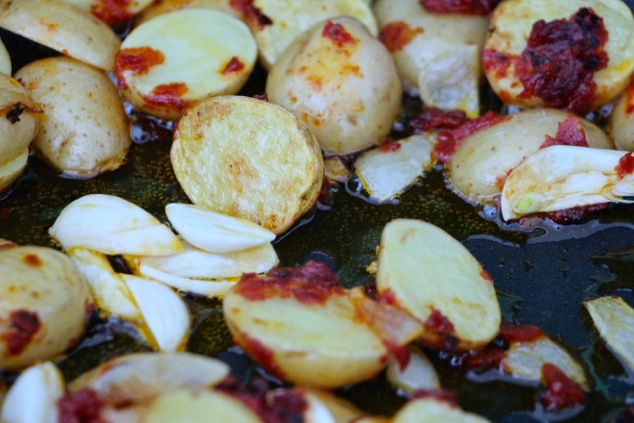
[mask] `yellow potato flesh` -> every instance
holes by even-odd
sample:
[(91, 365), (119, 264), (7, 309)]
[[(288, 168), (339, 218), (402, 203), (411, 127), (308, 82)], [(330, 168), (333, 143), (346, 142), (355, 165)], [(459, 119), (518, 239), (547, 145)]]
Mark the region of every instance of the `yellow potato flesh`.
[(40, 119), (41, 110), (38, 104), (34, 101), (26, 90), (22, 87), (18, 81), (9, 76), (0, 73), (0, 165), (5, 164), (21, 155), (36, 135), (38, 131)]
[(230, 6), (231, 0), (163, 0), (161, 1), (156, 1), (139, 13), (134, 20), (135, 26), (137, 26), (149, 20), (166, 13), (184, 8), (201, 7), (216, 9), (229, 14), (236, 18), (241, 19), (241, 12)]
[(422, 422), (429, 423), (487, 423), (489, 420), (471, 413), (466, 413), (456, 406), (451, 405), (446, 402), (429, 398), (422, 398), (409, 401), (405, 406), (400, 409), (394, 417), (393, 423), (418, 423)]

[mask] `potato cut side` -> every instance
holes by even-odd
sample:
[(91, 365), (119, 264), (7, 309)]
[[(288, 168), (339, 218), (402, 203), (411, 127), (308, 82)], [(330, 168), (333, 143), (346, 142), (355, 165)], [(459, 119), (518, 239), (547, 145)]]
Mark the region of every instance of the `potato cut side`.
[(76, 59), (107, 71), (113, 71), (115, 55), (121, 43), (114, 31), (106, 24), (90, 14), (62, 0), (21, 0), (17, 1), (3, 0), (0, 3), (0, 26), (19, 35), (37, 42)]
[(339, 397), (329, 391), (320, 389), (310, 388), (299, 388), (310, 398), (315, 399), (325, 406), (336, 423), (341, 423), (356, 422), (366, 414), (360, 410), (353, 404), (347, 400)]
[(236, 18), (240, 19), (242, 16), (242, 12), (236, 9), (231, 6), (232, 0), (163, 0), (161, 1), (156, 1), (142, 11), (135, 17), (134, 24), (137, 26), (149, 20), (166, 13), (185, 8), (212, 8), (229, 14)]
[(119, 85), (126, 99), (140, 110), (164, 119), (175, 120), (181, 116), (185, 108), (203, 99), (222, 94), (234, 94), (240, 90), (250, 74), (256, 61), (257, 49), (255, 41), (247, 26), (239, 20), (225, 13), (207, 8), (195, 8), (178, 10), (155, 18), (135, 28), (126, 38), (117, 54), (115, 71)]
[[(476, 349), (482, 347), (497, 335), (501, 319), (500, 309), (491, 279), (465, 247), (441, 229), (424, 221), (404, 219), (397, 219), (387, 224), (383, 231), (379, 255), (377, 279), (377, 287), (380, 295), (392, 298), (396, 305), (407, 311), (424, 323), (423, 341), (440, 348)], [(456, 345), (445, 345), (447, 337), (455, 338)]]
[(402, 369), (398, 361), (394, 358), (390, 358), (387, 369), (386, 375), (389, 382), (396, 388), (410, 395), (419, 390), (436, 390), (441, 388), (439, 378), (434, 367), (422, 350), (416, 347), (410, 347), (410, 356), (407, 365)]
[(329, 1), (317, 0), (305, 0), (301, 2), (288, 2), (276, 0), (255, 0), (253, 4), (260, 14), (260, 18), (244, 9), (243, 17), (254, 33), (260, 53), (260, 62), (267, 69), (271, 68), (285, 49), (291, 44), (294, 39), (314, 25), (325, 20), (342, 16), (348, 16), (356, 19), (363, 23), (368, 30), (375, 37), (377, 33), (377, 25), (371, 10), (363, 0), (333, 0)]
[(256, 223), (277, 234), (282, 233), (315, 204), (320, 191), (324, 172), (322, 155), (314, 135), (289, 112), (280, 107), (267, 102), (239, 96), (223, 96), (207, 100), (190, 109), (179, 122), (171, 151), (171, 162), (177, 178), (189, 198), (194, 204), (220, 213), (245, 219)]
[(18, 179), (27, 165), (29, 153), (29, 149), (27, 147), (13, 159), (0, 165), (0, 194), (10, 188), (13, 183)]
[(122, 165), (131, 143), (128, 121), (121, 98), (115, 86), (105, 72), (73, 59), (65, 57), (56, 57), (34, 61), (20, 69), (15, 76), (25, 87), (33, 99), (41, 106), (42, 110), (40, 130), (32, 144), (32, 148), (36, 155), (65, 176), (75, 178), (91, 178), (103, 172), (116, 169)]
[(393, 419), (393, 423), (417, 423), (421, 422), (430, 423), (485, 423), (490, 421), (475, 414), (465, 412), (458, 407), (441, 400), (430, 398), (421, 398), (408, 401), (396, 414)]
[(119, 24), (131, 19), (136, 14), (151, 4), (155, 0), (130, 0), (122, 1), (100, 0), (64, 0), (92, 14), (109, 25)]
[(611, 202), (630, 203), (634, 190), (634, 176), (629, 162), (634, 162), (631, 154), (617, 151), (558, 145), (545, 148), (528, 157), (510, 173), (504, 185), (501, 204), (502, 217), (506, 220), (511, 220), (527, 214), (562, 210), (575, 207)]
[[(631, 12), (625, 3), (619, 0), (595, 0), (552, 2), (548, 0), (523, 0), (505, 2), (495, 9), (491, 17), (491, 30), (486, 41), (483, 62), (486, 75), (494, 91), (507, 103), (530, 107), (541, 105), (556, 107), (551, 100), (546, 101), (530, 92), (524, 93), (525, 89), (524, 82), (520, 79), (519, 64), (535, 23), (542, 20), (546, 23), (564, 19), (569, 20), (583, 8), (591, 9), (600, 18), (607, 33), (607, 39), (602, 48), (608, 59), (606, 65), (591, 74), (590, 79), (596, 86), (591, 88), (590, 110), (583, 107), (578, 111), (583, 114), (616, 98), (625, 88), (629, 82), (629, 76), (634, 68), (634, 20)], [(566, 91), (559, 87), (553, 89), (553, 99), (558, 101), (567, 97)], [(590, 28), (583, 27), (579, 30), (584, 34), (584, 38), (594, 37)], [(545, 84), (557, 79), (554, 74), (540, 80)], [(525, 80), (531, 78), (539, 78), (539, 63), (537, 62), (536, 74), (525, 76)], [(540, 60), (549, 62), (558, 58), (545, 57), (538, 54)], [(572, 73), (565, 73), (565, 78), (569, 80), (576, 74)], [(573, 100), (584, 93), (580, 92), (571, 94)], [(574, 88), (583, 87), (585, 83), (578, 81)], [(597, 57), (594, 53), (588, 61)], [(564, 104), (564, 108), (572, 106)]]
[(57, 402), (65, 394), (65, 384), (60, 370), (51, 362), (44, 362), (28, 368), (21, 373), (8, 392), (2, 404), (0, 415), (4, 423), (52, 423), (59, 421)]
[(596, 299), (584, 302), (584, 305), (589, 312), (595, 326), (609, 347), (624, 364), (627, 368), (628, 372), (634, 373), (634, 309), (627, 304), (621, 297), (601, 297)]
[(634, 151), (634, 111), (631, 106), (634, 102), (634, 86), (630, 85), (623, 93), (613, 107), (608, 120), (607, 129), (614, 142), (617, 149), (629, 151)]
[(275, 239), (274, 233), (250, 221), (214, 212), (194, 205), (173, 203), (166, 206), (165, 211), (170, 222), (177, 232), (192, 245), (202, 250), (213, 253), (226, 253), (237, 252), (269, 243)]
[(53, 226), (49, 229), (49, 233), (67, 252), (76, 247), (80, 247), (111, 255), (120, 254), (147, 255), (170, 255), (182, 251), (182, 246), (180, 242), (170, 229), (144, 210), (137, 206), (119, 197), (102, 194), (90, 194), (73, 201), (60, 213)]
[(126, 274), (120, 274), (131, 293), (141, 313), (145, 325), (151, 334), (149, 338), (150, 344), (156, 343), (155, 347), (162, 351), (170, 352), (184, 349), (190, 332), (190, 316), (189, 311), (183, 299), (169, 287), (162, 283)]
[(369, 193), (372, 198), (379, 202), (386, 202), (403, 192), (417, 180), (428, 169), (432, 162), (431, 154), (433, 147), (434, 140), (422, 135), (416, 135), (394, 142), (389, 142), (362, 154), (354, 163), (356, 173), (359, 177), (365, 190)]
[(336, 182), (344, 183), (348, 181), (352, 176), (352, 172), (343, 161), (340, 156), (331, 156), (324, 159), (325, 175), (329, 182), (333, 183)]
[(453, 187), (470, 200), (491, 202), (494, 196), (501, 193), (505, 181), (510, 171), (517, 167), (523, 159), (538, 151), (548, 138), (557, 139), (560, 128), (570, 127), (582, 132), (589, 146), (595, 148), (612, 149), (612, 143), (606, 134), (594, 124), (565, 112), (553, 109), (537, 109), (524, 111), (503, 118), (497, 123), (467, 135), (457, 148), (448, 166), (448, 171)]
[(0, 72), (10, 76), (12, 73), (12, 67), (10, 57), (3, 43), (0, 40)]
[(108, 403), (117, 404), (127, 403), (132, 404), (140, 404), (160, 394), (186, 388), (194, 392), (199, 392), (212, 388), (226, 378), (229, 374), (229, 367), (221, 361), (208, 357), (185, 352), (157, 352), (153, 353), (134, 353), (111, 359), (105, 362), (74, 380), (68, 386), (69, 393), (74, 393), (84, 389), (91, 389), (97, 392), (100, 398)]
[(141, 318), (141, 313), (134, 300), (127, 286), (118, 273), (116, 273), (105, 255), (89, 250), (78, 247), (72, 249), (67, 253), (75, 265), (80, 274), (91, 290), (97, 306), (104, 312), (125, 319), (134, 321)]
[(501, 363), (503, 370), (511, 375), (515, 378), (539, 382), (542, 380), (542, 368), (544, 364), (549, 363), (554, 365), (568, 377), (587, 391), (589, 388), (589, 384), (583, 368), (573, 356), (563, 348), (553, 341), (546, 337), (542, 337), (534, 341), (526, 342), (511, 342), (504, 358)]

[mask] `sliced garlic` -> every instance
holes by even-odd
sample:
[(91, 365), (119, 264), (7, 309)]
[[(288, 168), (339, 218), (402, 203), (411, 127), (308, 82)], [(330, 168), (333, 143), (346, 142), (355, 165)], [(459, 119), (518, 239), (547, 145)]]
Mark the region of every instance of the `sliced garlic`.
[(478, 262), (462, 244), (438, 227), (420, 220), (398, 219), (386, 224), (382, 234), (377, 277), (377, 287), (380, 295), (391, 296), (396, 304), (413, 315), (426, 325), (421, 339), (436, 346), (445, 339), (445, 335), (456, 338), (458, 349), (476, 349), (484, 346), (497, 335), (501, 319), (500, 309), (492, 282), (487, 276)]
[(101, 194), (91, 194), (80, 198), (69, 204), (60, 214), (54, 224), (49, 230), (49, 234), (58, 241), (65, 250), (69, 251), (75, 247), (80, 247), (111, 255), (118, 254), (149, 255), (167, 255), (174, 254), (182, 250), (182, 246), (170, 229), (144, 210), (137, 206), (119, 197)]
[(147, 336), (151, 344), (152, 339), (160, 351), (175, 351), (184, 349), (190, 330), (190, 316), (189, 311), (183, 299), (170, 288), (162, 283), (125, 274), (120, 274), (127, 285), (135, 301), (141, 312), (145, 324), (149, 329), (151, 337)]
[(504, 185), (501, 204), (502, 217), (506, 220), (515, 219), (523, 215), (539, 212), (546, 212), (608, 202), (632, 202), (628, 197), (634, 195), (634, 176), (623, 167), (623, 174), (619, 177), (620, 159), (627, 160), (626, 153), (617, 151), (571, 146), (556, 145), (539, 150), (528, 157), (510, 173)]
[(187, 204), (172, 203), (165, 207), (166, 214), (171, 224), (185, 240), (202, 250), (214, 253), (226, 253), (240, 251), (271, 242), (275, 239), (275, 234), (259, 225), (250, 221), (216, 212), (195, 205)]
[(410, 355), (408, 363), (404, 369), (401, 369), (400, 365), (396, 359), (391, 358), (388, 364), (386, 375), (389, 382), (395, 387), (408, 394), (412, 394), (416, 391), (421, 389), (432, 390), (441, 389), (439, 378), (432, 364), (424, 353), (418, 348), (414, 347), (410, 347)]
[(385, 144), (362, 154), (355, 162), (355, 170), (365, 189), (373, 198), (380, 202), (387, 201), (405, 190), (417, 180), (432, 163), (431, 154), (435, 136), (415, 135), (405, 139)]
[(475, 414), (465, 412), (456, 406), (444, 401), (432, 398), (422, 398), (408, 401), (397, 413), (393, 419), (393, 423), (418, 423), (422, 422), (429, 423), (486, 423), (490, 421)]
[(609, 347), (623, 362), (628, 368), (629, 372), (634, 372), (634, 309), (627, 304), (621, 297), (602, 297), (596, 299), (584, 302), (584, 305), (590, 314), (595, 326)]
[(110, 263), (105, 255), (89, 250), (77, 247), (72, 249), (67, 253), (77, 268), (83, 279), (90, 287), (97, 304), (100, 309), (117, 317), (129, 320), (138, 320), (141, 316), (141, 312), (135, 303), (127, 286), (119, 274), (115, 272)]
[(64, 396), (65, 389), (63, 377), (59, 369), (53, 364), (47, 361), (28, 368), (19, 376), (8, 392), (2, 404), (1, 415), (3, 423), (58, 423), (57, 401)]

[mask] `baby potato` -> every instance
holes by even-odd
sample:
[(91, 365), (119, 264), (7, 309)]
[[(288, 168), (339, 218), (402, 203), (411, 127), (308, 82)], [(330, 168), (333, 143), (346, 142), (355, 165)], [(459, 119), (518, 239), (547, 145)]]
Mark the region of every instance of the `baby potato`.
[(5, 74), (7, 75), (11, 75), (12, 73), (12, 67), (10, 57), (4, 45), (0, 39), (0, 72)]
[(234, 96), (222, 96), (206, 100), (189, 109), (178, 123), (171, 151), (171, 161), (176, 177), (192, 203), (210, 210), (252, 221), (277, 234), (282, 233), (315, 204), (320, 192), (324, 171), (322, 155), (316, 140), (307, 128), (294, 116), (283, 108), (267, 102), (246, 97)]
[(0, 356), (0, 368), (7, 370), (17, 370), (42, 360), (50, 359), (72, 347), (80, 340), (86, 328), (87, 321), (86, 317), (92, 306), (92, 300), (87, 287), (68, 257), (54, 249), (32, 246), (16, 246), (0, 250), (0, 272), (3, 276), (0, 280)]
[(284, 51), (298, 36), (316, 24), (325, 20), (345, 16), (357, 19), (363, 23), (368, 31), (375, 37), (377, 33), (377, 25), (371, 10), (363, 0), (305, 0), (298, 2), (271, 0), (253, 0), (253, 8), (238, 5), (234, 6), (241, 11), (243, 19), (250, 27), (257, 41), (260, 57), (260, 62), (267, 71), (273, 66)]
[(101, 0), (64, 0), (67, 2), (73, 4), (86, 11), (90, 12), (95, 16), (109, 25), (120, 24), (130, 19), (136, 14), (151, 4), (155, 0), (127, 0), (123, 1)]
[(161, 0), (153, 2), (136, 16), (134, 22), (135, 26), (138, 26), (147, 21), (163, 14), (173, 11), (186, 8), (212, 8), (229, 14), (236, 18), (240, 19), (243, 13), (231, 6), (232, 0)]
[(497, 123), (468, 135), (457, 148), (447, 168), (453, 187), (462, 195), (470, 200), (480, 202), (492, 201), (493, 197), (501, 192), (508, 174), (525, 158), (539, 150), (549, 138), (560, 139), (559, 131), (576, 132), (587, 141), (588, 146), (596, 148), (611, 149), (612, 145), (607, 135), (599, 128), (590, 122), (560, 110), (552, 109), (537, 109), (524, 111), (503, 118)]
[[(380, 37), (394, 58), (399, 74), (410, 87), (418, 87), (419, 75), (439, 57), (447, 58), (455, 51), (465, 46), (475, 45), (478, 50), (482, 48), (486, 38), (488, 21), (487, 16), (472, 16), (457, 14), (446, 14), (430, 13), (420, 4), (419, 0), (379, 0), (374, 4), (373, 9), (379, 25)], [(480, 77), (479, 62), (474, 68), (476, 81)]]
[(131, 143), (128, 123), (121, 99), (115, 86), (104, 72), (70, 58), (57, 57), (33, 61), (18, 71), (15, 76), (25, 87), (33, 99), (39, 103), (45, 113), (41, 116), (41, 129), (31, 145), (35, 154), (65, 176), (79, 178), (90, 178), (109, 170), (114, 170), (122, 164)]
[(607, 128), (618, 150), (634, 151), (634, 84), (630, 86), (617, 101), (612, 110), (609, 118)]
[(502, 2), (494, 11), (491, 17), (491, 30), (486, 41), (483, 57), (483, 68), (492, 88), (505, 103), (528, 107), (542, 106), (567, 109), (582, 115), (615, 99), (628, 85), (634, 66), (634, 20), (628, 7), (622, 0), (575, 0), (554, 2), (547, 0), (513, 0)]
[(114, 31), (106, 24), (90, 14), (62, 0), (0, 0), (0, 26), (8, 30), (58, 51), (63, 54), (107, 71), (112, 71), (114, 67), (114, 57), (121, 43)]
[(187, 8), (159, 16), (135, 28), (124, 41), (116, 57), (115, 72), (124, 97), (138, 109), (163, 119), (177, 120), (188, 105), (216, 95), (237, 93), (246, 81), (255, 64), (257, 52), (256, 43), (247, 26), (239, 20), (223, 12), (207, 8)]
[(384, 46), (369, 34), (361, 22), (351, 18), (342, 17), (317, 24), (295, 40), (278, 59), (268, 75), (266, 92), (271, 102), (278, 104), (291, 111), (305, 123), (315, 135), (320, 145), (328, 154), (346, 154), (358, 151), (383, 141), (389, 133), (401, 107), (401, 84), (392, 60)]

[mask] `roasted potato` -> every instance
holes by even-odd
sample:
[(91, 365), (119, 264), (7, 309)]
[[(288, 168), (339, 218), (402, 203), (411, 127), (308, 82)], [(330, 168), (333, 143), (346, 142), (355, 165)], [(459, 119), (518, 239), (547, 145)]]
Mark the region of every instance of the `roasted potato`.
[(32, 144), (32, 148), (36, 155), (66, 177), (89, 178), (109, 170), (114, 170), (122, 164), (131, 143), (129, 128), (122, 101), (116, 88), (105, 73), (93, 67), (70, 58), (56, 57), (32, 62), (18, 71), (15, 76), (27, 90), (32, 98), (40, 105), (44, 112), (41, 118), (41, 129)]
[(232, 0), (162, 0), (160, 1), (155, 1), (136, 16), (134, 21), (135, 27), (149, 20), (166, 13), (185, 8), (209, 8), (216, 9), (229, 14), (236, 18), (240, 19), (243, 13), (231, 6)]
[(607, 127), (609, 133), (617, 149), (629, 151), (634, 151), (634, 86), (631, 85), (622, 95), (615, 104), (610, 114)]
[(315, 25), (294, 41), (278, 59), (268, 75), (266, 92), (270, 101), (291, 111), (307, 125), (315, 135), (320, 145), (328, 154), (346, 154), (358, 151), (383, 141), (390, 132), (400, 109), (402, 91), (400, 82), (390, 55), (382, 44), (370, 35), (360, 21), (345, 17), (329, 20)]
[(128, 0), (122, 1), (100, 0), (64, 0), (68, 3), (71, 3), (84, 10), (91, 13), (101, 20), (110, 25), (120, 24), (130, 19), (136, 14), (154, 2), (154, 0)]

